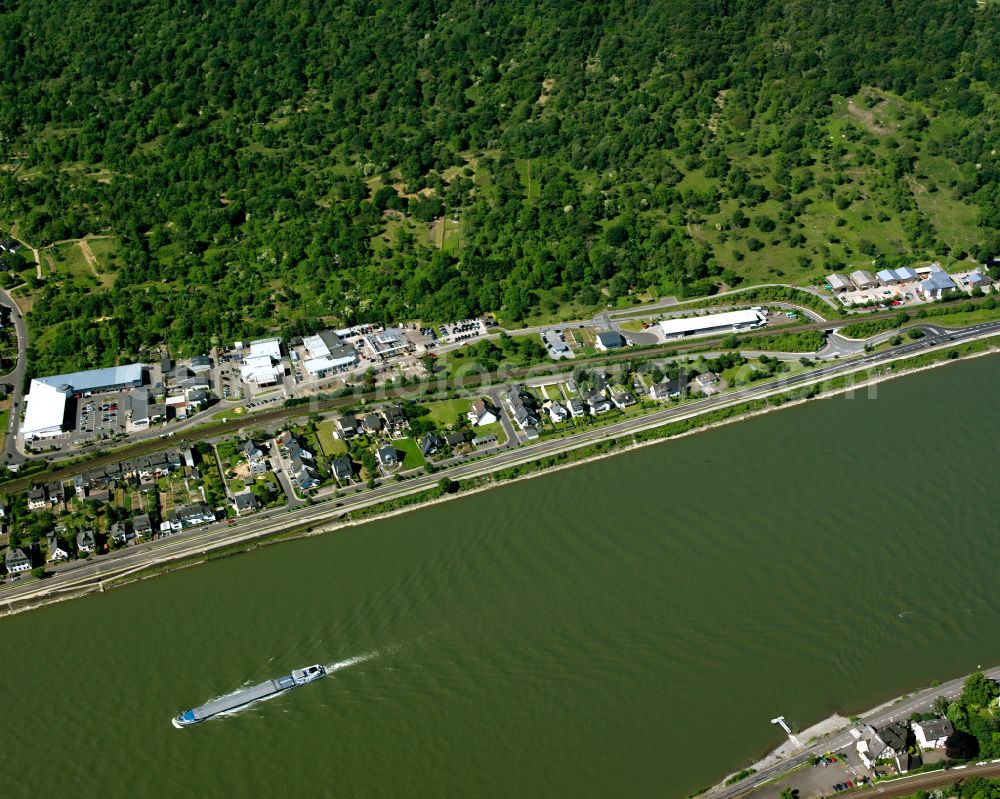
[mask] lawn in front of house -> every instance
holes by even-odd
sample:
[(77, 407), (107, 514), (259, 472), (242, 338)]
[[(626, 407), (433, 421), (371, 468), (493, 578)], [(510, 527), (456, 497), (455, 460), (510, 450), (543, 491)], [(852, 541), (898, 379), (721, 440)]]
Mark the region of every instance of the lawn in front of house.
[(403, 453), (404, 456), (402, 462), (401, 468), (403, 471), (420, 467), (427, 465), (423, 455), (420, 451), (416, 441), (412, 438), (394, 439), (391, 443), (398, 453)]
[(473, 398), (461, 398), (457, 399), (425, 403), (421, 403), (428, 411), (427, 415), (423, 417), (441, 427), (453, 427), (459, 417), (469, 412)]
[(331, 457), (347, 453), (347, 445), (345, 441), (335, 436), (336, 428), (336, 424), (335, 419), (327, 419), (317, 424), (317, 437), (324, 454)]

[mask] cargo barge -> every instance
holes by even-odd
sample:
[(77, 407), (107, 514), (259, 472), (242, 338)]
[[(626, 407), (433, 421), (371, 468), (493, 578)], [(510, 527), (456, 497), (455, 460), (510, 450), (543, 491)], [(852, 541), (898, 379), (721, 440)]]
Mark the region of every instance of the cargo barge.
[(280, 693), (322, 678), (327, 674), (326, 669), (319, 664), (294, 670), (290, 674), (275, 678), (211, 701), (201, 706), (184, 711), (172, 719), (172, 724), (178, 729), (205, 721), (217, 715), (237, 710), (255, 702), (270, 698)]

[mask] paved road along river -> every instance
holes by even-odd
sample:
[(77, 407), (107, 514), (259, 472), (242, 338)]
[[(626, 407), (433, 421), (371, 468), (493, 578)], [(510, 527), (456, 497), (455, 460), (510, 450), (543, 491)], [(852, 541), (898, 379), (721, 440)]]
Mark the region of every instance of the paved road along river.
[[(992, 495), (1000, 421), (991, 413), (1000, 359), (984, 358), (879, 385), (876, 398), (832, 398), (324, 537), (298, 541), (0, 621), (3, 637), (5, 796), (151, 797), (182, 793), (208, 797), (279, 795), (357, 797), (682, 797), (762, 753), (780, 741), (769, 719), (780, 713), (803, 726), (835, 711), (856, 712), (909, 689), (1000, 661), (1000, 611), (989, 590), (998, 568)], [(238, 714), (179, 732), (169, 725), (175, 712), (305, 663), (345, 664), (330, 678)]]

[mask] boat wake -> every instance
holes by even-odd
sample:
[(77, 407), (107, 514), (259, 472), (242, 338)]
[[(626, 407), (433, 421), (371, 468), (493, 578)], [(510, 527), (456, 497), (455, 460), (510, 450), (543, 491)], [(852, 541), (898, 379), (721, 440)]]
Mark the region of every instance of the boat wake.
[(337, 671), (345, 669), (358, 664), (372, 659), (378, 656), (379, 652), (376, 650), (345, 659), (325, 666), (325, 668), (328, 674)]

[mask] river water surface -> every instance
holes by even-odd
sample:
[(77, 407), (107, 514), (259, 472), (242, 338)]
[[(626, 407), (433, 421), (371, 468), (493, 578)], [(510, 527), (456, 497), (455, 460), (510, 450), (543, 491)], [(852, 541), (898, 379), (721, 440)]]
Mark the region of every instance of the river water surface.
[[(996, 490), (1000, 415), (994, 410), (1000, 358), (985, 358), (879, 385), (877, 399), (832, 398), (322, 537), (282, 545), (0, 621), (2, 641), (4, 796), (197, 797), (684, 797), (780, 742), (768, 720), (780, 712), (803, 727), (835, 711), (855, 712), (909, 689), (1000, 662)], [(178, 732), (169, 721), (178, 711), (301, 665), (350, 661), (329, 678), (234, 715)]]

